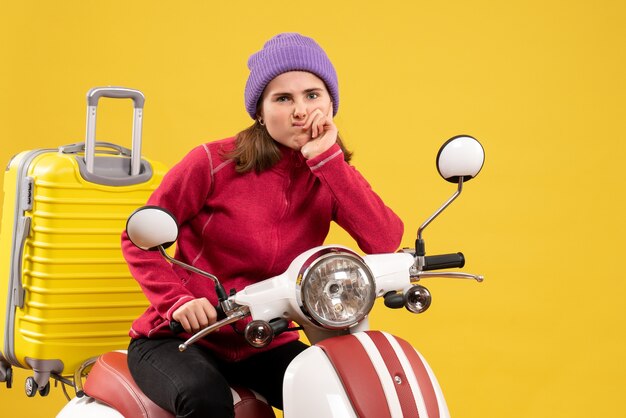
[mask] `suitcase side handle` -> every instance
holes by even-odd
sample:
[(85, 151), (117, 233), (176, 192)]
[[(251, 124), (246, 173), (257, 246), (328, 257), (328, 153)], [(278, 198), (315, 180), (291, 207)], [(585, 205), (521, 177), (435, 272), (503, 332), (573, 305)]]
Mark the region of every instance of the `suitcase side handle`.
[(16, 250), (12, 264), (13, 271), (11, 272), (12, 280), (11, 279), (12, 287), (12, 296), (13, 306), (20, 308), (24, 307), (25, 290), (24, 289), (22, 279), (22, 255), (26, 239), (30, 233), (31, 223), (31, 218), (27, 216), (23, 216), (18, 219), (17, 232), (15, 247)]
[(130, 176), (136, 176), (140, 173), (141, 155), (142, 120), (145, 97), (141, 91), (123, 87), (110, 87), (96, 87), (89, 90), (87, 94), (87, 120), (85, 146), (85, 159), (86, 169), (88, 173), (94, 174), (96, 120), (98, 101), (102, 97), (121, 99), (132, 99), (134, 103), (131, 161), (130, 168)]

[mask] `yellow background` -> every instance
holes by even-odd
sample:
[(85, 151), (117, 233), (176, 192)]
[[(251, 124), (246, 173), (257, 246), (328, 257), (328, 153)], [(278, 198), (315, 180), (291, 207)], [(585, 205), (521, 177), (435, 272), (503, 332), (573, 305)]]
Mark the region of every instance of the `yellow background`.
[[(438, 376), (454, 418), (626, 416), (626, 370), (624, 240), (626, 234), (624, 184), (626, 93), (626, 4), (621, 0), (436, 1), (389, 1), (381, 2), (321, 0), (315, 2), (179, 1), (4, 1), (0, 6), (0, 162), (22, 150), (83, 141), (86, 90), (97, 85), (122, 85), (141, 89), (146, 95), (143, 154), (171, 165), (198, 143), (231, 135), (251, 123), (242, 106), (247, 57), (278, 31), (297, 31), (315, 38), (326, 50), (340, 74), (341, 103), (336, 121), (349, 147), (355, 151), (354, 163), (406, 223), (405, 246), (412, 246), (416, 228), (455, 188), (439, 179), (433, 163), (440, 142), (463, 132), (480, 138), (488, 154), (482, 174), (467, 185), (461, 199), (424, 233), (430, 254), (463, 250), (468, 260), (466, 270), (486, 275), (484, 284), (456, 281), (432, 281), (427, 284), (434, 295), (433, 307), (422, 316), (377, 307), (372, 324), (409, 340), (426, 356)], [(65, 401), (58, 387), (48, 398), (27, 399), (21, 387), (27, 373), (18, 370), (12, 391), (0, 387), (2, 416), (51, 417)], [(131, 104), (102, 102), (97, 139), (130, 144)], [(336, 230), (329, 241), (352, 244), (345, 234)]]

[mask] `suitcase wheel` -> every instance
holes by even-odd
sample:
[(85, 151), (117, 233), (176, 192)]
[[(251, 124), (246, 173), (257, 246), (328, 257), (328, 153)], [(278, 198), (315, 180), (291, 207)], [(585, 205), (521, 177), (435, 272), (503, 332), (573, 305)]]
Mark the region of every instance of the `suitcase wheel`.
[(39, 394), (43, 397), (47, 396), (50, 392), (50, 382), (48, 382), (44, 387), (39, 390)]
[(38, 386), (34, 378), (32, 377), (28, 377), (25, 382), (25, 392), (28, 397), (34, 397), (37, 392), (38, 388)]
[(5, 378), (6, 386), (9, 390), (12, 386), (12, 382), (13, 378), (12, 373), (12, 368), (9, 367), (6, 371)]
[(28, 377), (25, 382), (25, 392), (28, 397), (33, 397), (38, 393), (43, 397), (47, 396), (50, 392), (50, 382), (47, 382), (46, 385), (41, 388), (38, 387), (38, 385), (33, 377)]

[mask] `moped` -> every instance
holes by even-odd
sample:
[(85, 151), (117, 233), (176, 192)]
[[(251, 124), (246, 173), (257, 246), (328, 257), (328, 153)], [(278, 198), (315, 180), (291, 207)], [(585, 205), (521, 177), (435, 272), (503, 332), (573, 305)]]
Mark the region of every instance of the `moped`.
[[(406, 341), (383, 331), (369, 330), (368, 316), (377, 298), (383, 298), (387, 308), (405, 308), (413, 313), (422, 313), (431, 305), (431, 294), (420, 282), (430, 278), (455, 278), (482, 281), (482, 276), (444, 269), (464, 267), (465, 259), (462, 253), (426, 255), (423, 233), (425, 228), (461, 194), (464, 183), (479, 174), (484, 162), (483, 146), (473, 137), (461, 135), (450, 139), (441, 147), (437, 156), (437, 168), (443, 178), (457, 185), (455, 193), (418, 228), (415, 248), (388, 254), (360, 255), (346, 246), (326, 245), (310, 249), (297, 257), (283, 274), (251, 285), (233, 294), (227, 294), (216, 276), (176, 260), (166, 252), (166, 246), (175, 242), (178, 234), (176, 222), (166, 211), (154, 206), (140, 207), (127, 221), (127, 232), (132, 242), (142, 249), (158, 251), (171, 262), (206, 277), (214, 283), (218, 297), (221, 319), (180, 343), (179, 350), (183, 351), (208, 334), (245, 318), (249, 319), (242, 336), (253, 347), (264, 347), (294, 322), (300, 326), (311, 345), (291, 362), (285, 374), (283, 388), (284, 418), (354, 417), (397, 417), (444, 418), (450, 416), (440, 385), (424, 357)], [(77, 395), (63, 409), (57, 417), (173, 417), (170, 413), (151, 402), (135, 384), (128, 370), (124, 352), (111, 352), (86, 362), (73, 379)], [(273, 411), (261, 396), (244, 388), (233, 388), (236, 416), (263, 418), (275, 416)], [(170, 326), (175, 329), (181, 325), (173, 322)]]

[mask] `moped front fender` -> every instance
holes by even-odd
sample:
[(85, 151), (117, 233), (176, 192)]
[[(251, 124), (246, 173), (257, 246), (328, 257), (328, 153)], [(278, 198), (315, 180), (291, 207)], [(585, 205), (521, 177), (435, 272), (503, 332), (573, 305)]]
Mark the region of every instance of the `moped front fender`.
[(380, 331), (367, 331), (327, 339), (307, 349), (293, 360), (286, 372), (284, 384), (284, 418), (327, 418), (352, 418), (359, 417), (398, 418), (418, 417), (423, 418), (449, 418), (449, 412), (439, 384), (430, 367), (422, 356), (404, 340)]

